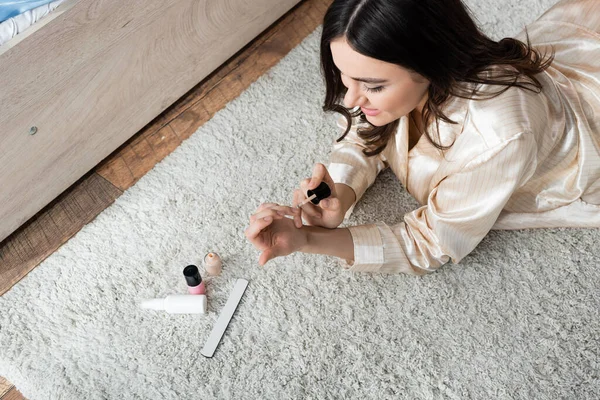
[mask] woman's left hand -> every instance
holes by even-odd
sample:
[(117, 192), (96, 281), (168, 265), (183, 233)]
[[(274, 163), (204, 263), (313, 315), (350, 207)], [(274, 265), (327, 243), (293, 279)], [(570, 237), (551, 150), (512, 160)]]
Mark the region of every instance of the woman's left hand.
[(250, 225), (245, 231), (245, 235), (254, 246), (262, 252), (259, 258), (259, 265), (263, 265), (270, 260), (276, 257), (288, 255), (301, 249), (307, 243), (307, 236), (305, 231), (295, 225), (294, 220), (287, 218), (286, 216), (296, 217), (300, 211), (296, 208), (284, 206), (273, 203), (265, 203), (260, 205), (256, 212), (250, 218)]

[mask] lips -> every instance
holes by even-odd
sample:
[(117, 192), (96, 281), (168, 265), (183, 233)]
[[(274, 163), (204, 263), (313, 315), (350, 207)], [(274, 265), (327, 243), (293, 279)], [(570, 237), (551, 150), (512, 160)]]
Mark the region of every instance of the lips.
[(362, 107), (361, 108), (362, 112), (366, 115), (371, 116), (375, 116), (379, 114), (380, 112), (380, 110), (374, 109), (370, 109)]

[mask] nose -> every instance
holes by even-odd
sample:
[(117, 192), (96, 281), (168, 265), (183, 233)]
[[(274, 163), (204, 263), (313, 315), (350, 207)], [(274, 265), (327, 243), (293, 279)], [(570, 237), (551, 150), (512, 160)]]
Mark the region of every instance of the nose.
[(350, 109), (358, 106), (362, 106), (367, 100), (365, 96), (361, 92), (357, 90), (352, 87), (349, 87), (344, 97), (344, 106)]

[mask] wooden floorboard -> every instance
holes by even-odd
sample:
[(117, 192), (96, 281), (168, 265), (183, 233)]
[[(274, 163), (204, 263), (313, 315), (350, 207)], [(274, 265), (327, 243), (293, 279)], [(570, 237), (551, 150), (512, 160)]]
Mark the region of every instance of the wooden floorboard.
[[(262, 75), (276, 64), (292, 49), (320, 25), (327, 8), (332, 0), (304, 0), (166, 110), (103, 161), (99, 165), (0, 244), (0, 295), (4, 293), (111, 204), (127, 189), (135, 183), (229, 102), (237, 97)], [(0, 400), (24, 400), (23, 396), (7, 381), (0, 377)]]
[(1, 396), (1, 400), (26, 400), (24, 396), (15, 388), (13, 387), (11, 390), (2, 397)]
[(4, 378), (0, 377), (0, 400), (25, 400), (22, 394), (9, 382)]
[(25, 276), (37, 265), (55, 251), (83, 227), (111, 204), (123, 192), (94, 172), (88, 174), (56, 199), (52, 203), (6, 239), (0, 245), (0, 295), (5, 293), (17, 282)]
[(0, 377), (0, 399), (2, 399), (4, 395), (6, 395), (14, 386), (4, 378), (2, 377)]

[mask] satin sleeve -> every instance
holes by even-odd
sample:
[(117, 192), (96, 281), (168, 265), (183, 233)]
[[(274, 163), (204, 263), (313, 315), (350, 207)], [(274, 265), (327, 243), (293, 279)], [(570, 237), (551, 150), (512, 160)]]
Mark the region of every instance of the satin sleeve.
[(491, 229), (513, 192), (529, 179), (536, 169), (537, 146), (533, 134), (524, 131), (507, 139), (480, 154), (458, 171), (447, 176), (431, 191), (426, 205), (405, 215), (404, 222), (393, 226), (380, 222), (373, 224), (349, 227), (354, 243), (354, 261), (341, 260), (342, 266), (356, 272), (405, 273), (419, 275), (434, 271), (447, 262), (457, 263), (474, 249)]
[[(388, 166), (387, 162), (382, 153), (368, 158), (363, 152), (366, 147), (363, 140), (358, 136), (357, 131), (361, 126), (355, 117), (350, 130), (343, 140), (333, 145), (329, 158), (328, 171), (334, 182), (346, 184), (352, 188), (356, 196), (355, 201), (346, 213), (346, 217), (349, 217), (354, 208), (355, 204), (360, 200), (365, 192), (374, 182), (378, 174)], [(343, 134), (346, 127), (346, 119), (342, 117), (337, 120), (337, 125)]]

